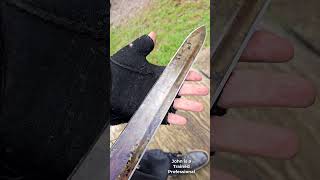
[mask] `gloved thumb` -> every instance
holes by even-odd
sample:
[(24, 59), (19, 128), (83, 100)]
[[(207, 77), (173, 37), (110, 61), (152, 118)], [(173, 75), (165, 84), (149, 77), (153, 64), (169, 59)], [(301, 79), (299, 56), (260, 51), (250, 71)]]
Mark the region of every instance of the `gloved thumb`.
[(156, 35), (154, 32), (152, 32), (148, 34), (150, 35), (144, 35), (140, 37), (134, 41), (130, 44), (129, 43), (129, 48), (131, 48), (137, 52), (139, 54), (146, 57), (153, 49), (155, 45), (155, 41)]

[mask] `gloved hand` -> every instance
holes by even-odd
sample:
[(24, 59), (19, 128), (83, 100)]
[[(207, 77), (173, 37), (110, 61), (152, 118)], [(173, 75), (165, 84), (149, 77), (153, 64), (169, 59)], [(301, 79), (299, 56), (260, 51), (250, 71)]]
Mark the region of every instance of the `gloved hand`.
[[(156, 34), (152, 32), (148, 35), (144, 35), (134, 41), (120, 50), (111, 57), (111, 62), (110, 62), (112, 78), (111, 105), (112, 108), (111, 113), (112, 116), (111, 121), (111, 125), (128, 122), (138, 108), (153, 85), (164, 70), (165, 66), (159, 66), (149, 63), (146, 57), (153, 49), (155, 45)], [(187, 122), (186, 118), (173, 113), (178, 109), (198, 112), (203, 110), (203, 105), (200, 103), (180, 98), (181, 95), (207, 95), (209, 91), (207, 87), (198, 85), (190, 84), (190, 82), (185, 82), (183, 85), (168, 114), (164, 120), (164, 123), (180, 124), (181, 125)], [(185, 81), (200, 81), (202, 78), (200, 74), (190, 71)]]

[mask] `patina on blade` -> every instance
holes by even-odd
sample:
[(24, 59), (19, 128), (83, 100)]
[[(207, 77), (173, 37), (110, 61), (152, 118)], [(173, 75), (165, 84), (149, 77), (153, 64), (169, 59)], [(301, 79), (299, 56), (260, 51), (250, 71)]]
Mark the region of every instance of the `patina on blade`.
[(110, 180), (119, 179), (130, 179), (136, 167), (144, 153), (147, 146), (157, 130), (171, 105), (187, 75), (197, 55), (204, 43), (206, 34), (206, 30), (203, 25), (191, 33), (182, 44), (163, 72), (138, 109), (132, 117), (125, 129), (112, 147), (110, 157)]
[[(217, 45), (213, 46), (211, 57), (210, 73), (211, 79), (210, 91), (211, 97), (210, 102), (211, 108), (218, 98), (224, 86), (235, 67), (254, 30), (256, 24), (260, 18), (263, 14), (270, 1), (271, 0), (234, 0), (237, 6), (235, 6), (235, 10), (228, 21), (225, 25), (224, 31), (219, 34), (220, 38), (217, 38)], [(215, 11), (220, 11), (218, 6)], [(214, 22), (213, 26), (217, 25), (218, 23)], [(226, 2), (231, 1), (233, 0), (227, 0)], [(218, 29), (214, 26), (213, 29)], [(217, 1), (217, 6), (219, 5)]]

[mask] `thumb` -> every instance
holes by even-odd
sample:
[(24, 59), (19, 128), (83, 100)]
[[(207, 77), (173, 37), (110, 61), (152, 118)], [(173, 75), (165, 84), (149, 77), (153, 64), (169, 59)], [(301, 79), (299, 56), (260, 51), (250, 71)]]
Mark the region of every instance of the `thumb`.
[(134, 49), (140, 54), (144, 56), (147, 56), (153, 49), (155, 45), (156, 37), (156, 33), (154, 32), (152, 32), (147, 35), (144, 35), (132, 42), (129, 46), (129, 47)]
[(156, 44), (156, 36), (157, 36), (155, 32), (151, 31), (153, 32), (151, 32), (147, 35), (152, 39), (154, 44)]

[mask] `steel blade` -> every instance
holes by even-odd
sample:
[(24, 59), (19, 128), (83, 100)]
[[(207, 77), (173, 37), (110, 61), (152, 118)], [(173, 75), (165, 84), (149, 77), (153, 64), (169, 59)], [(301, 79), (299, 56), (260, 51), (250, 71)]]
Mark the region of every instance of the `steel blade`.
[(128, 124), (111, 149), (110, 160), (110, 180), (121, 179), (130, 179), (136, 167), (144, 153), (147, 146), (157, 130), (171, 105), (187, 75), (197, 55), (204, 43), (206, 34), (206, 30), (204, 26), (202, 26), (192, 32), (182, 44), (157, 81), (149, 92), (140, 106), (130, 120)]
[(240, 57), (250, 38), (255, 29), (255, 26), (265, 11), (270, 1), (271, 0), (237, 0), (238, 6), (235, 10), (230, 19), (226, 24), (225, 28), (223, 32), (218, 39), (217, 45), (213, 46), (211, 54), (210, 77), (211, 75), (210, 90), (211, 97), (210, 100), (210, 106), (212, 107), (217, 100), (229, 77), (236, 66)]

